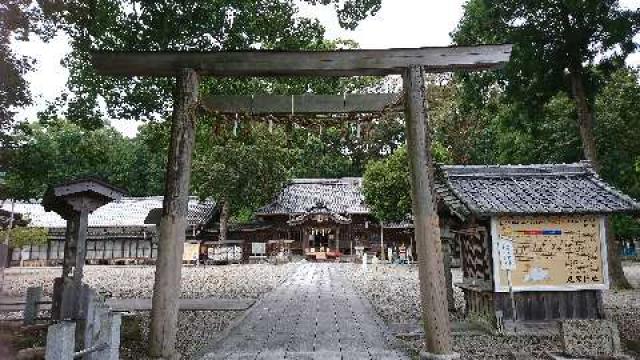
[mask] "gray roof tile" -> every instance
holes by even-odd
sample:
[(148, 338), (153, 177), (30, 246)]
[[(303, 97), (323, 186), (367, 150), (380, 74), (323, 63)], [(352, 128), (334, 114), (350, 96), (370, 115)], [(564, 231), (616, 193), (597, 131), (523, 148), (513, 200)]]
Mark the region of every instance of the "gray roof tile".
[(593, 171), (587, 161), (575, 164), (541, 165), (473, 166), (440, 166), (439, 189), (438, 193), (448, 207), (462, 214), (470, 212), (479, 215), (537, 213), (541, 214), (578, 213), (604, 213), (640, 211), (640, 204), (603, 182)]
[[(153, 196), (151, 197), (124, 197), (120, 200), (114, 201), (101, 207), (89, 215), (89, 227), (107, 227), (150, 226), (144, 222), (151, 209), (162, 208), (163, 196)], [(57, 214), (53, 212), (46, 212), (39, 202), (16, 202), (14, 211), (21, 214), (30, 221), (28, 226), (50, 228), (62, 228), (66, 227), (66, 221)], [(188, 225), (197, 225), (201, 224), (208, 219), (215, 206), (214, 201), (207, 201), (201, 202), (195, 197), (190, 197), (188, 208)], [(5, 201), (0, 209), (9, 211), (11, 207), (10, 203)]]
[(333, 213), (342, 214), (366, 214), (370, 211), (365, 203), (362, 191), (361, 178), (343, 178), (341, 179), (295, 179), (280, 192), (272, 203), (258, 210), (257, 214), (261, 215), (270, 214), (298, 214), (305, 213), (319, 204), (321, 204)]

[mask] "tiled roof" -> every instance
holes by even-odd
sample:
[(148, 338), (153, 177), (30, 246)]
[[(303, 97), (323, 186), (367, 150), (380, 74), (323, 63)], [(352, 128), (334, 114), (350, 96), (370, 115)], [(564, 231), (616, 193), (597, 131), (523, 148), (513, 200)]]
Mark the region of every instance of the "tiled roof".
[(548, 165), (466, 166), (442, 166), (439, 171), (437, 193), (451, 211), (458, 214), (464, 215), (470, 212), (478, 215), (513, 214), (604, 213), (640, 211), (639, 203), (603, 182), (593, 171), (587, 161), (573, 164)]
[[(108, 227), (149, 226), (144, 221), (150, 211), (157, 208), (162, 208), (163, 196), (154, 196), (152, 197), (124, 197), (120, 200), (112, 202), (101, 207), (89, 215), (89, 227)], [(16, 202), (14, 210), (30, 220), (29, 225), (33, 227), (56, 228), (66, 228), (66, 221), (54, 212), (46, 212), (39, 202)], [(196, 197), (191, 197), (189, 201), (188, 220), (188, 225), (197, 225), (201, 224), (207, 220), (216, 205), (211, 201), (200, 202)], [(0, 209), (9, 211), (11, 208), (10, 202), (5, 202)]]
[(268, 214), (300, 214), (305, 213), (314, 208), (317, 204), (321, 204), (333, 213), (342, 214), (366, 214), (370, 211), (365, 203), (362, 191), (361, 178), (344, 178), (340, 179), (295, 179), (280, 192), (272, 203), (258, 210), (257, 214), (261, 215)]

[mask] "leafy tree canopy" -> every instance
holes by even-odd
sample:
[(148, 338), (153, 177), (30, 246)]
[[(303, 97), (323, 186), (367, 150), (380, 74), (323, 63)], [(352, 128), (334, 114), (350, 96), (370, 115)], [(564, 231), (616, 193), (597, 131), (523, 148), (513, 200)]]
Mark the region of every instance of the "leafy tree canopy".
[[(63, 120), (59, 120), (44, 124), (25, 124), (20, 129), (17, 141), (20, 145), (11, 157), (6, 182), (7, 191), (10, 198), (19, 199), (29, 199), (40, 198), (48, 185), (54, 185), (76, 178), (86, 176), (97, 176), (126, 189), (132, 195), (139, 195), (159, 194), (162, 189), (162, 182), (164, 171), (164, 161), (162, 156), (166, 151), (159, 154), (152, 151), (142, 139), (127, 139), (110, 126), (95, 130), (86, 130), (75, 124)], [(141, 138), (145, 136), (143, 130)]]
[[(174, 79), (144, 78), (131, 79), (97, 76), (89, 62), (90, 49), (135, 51), (144, 50), (199, 50), (204, 51), (250, 49), (322, 49), (354, 46), (348, 42), (327, 42), (323, 39), (324, 29), (317, 20), (299, 16), (297, 6), (293, 0), (210, 0), (194, 2), (190, 4), (172, 0), (158, 1), (100, 0), (91, 2), (71, 1), (60, 7), (51, 5), (45, 10), (48, 19), (71, 37), (72, 51), (64, 62), (70, 73), (68, 84), (69, 93), (61, 97), (49, 107), (48, 114), (61, 114), (86, 128), (100, 127), (105, 117), (145, 120), (167, 118), (171, 107), (171, 94)], [(202, 91), (211, 94), (237, 94), (326, 92), (327, 83), (331, 89), (348, 90), (348, 86), (336, 86), (341, 80), (316, 81), (309, 79), (257, 79), (207, 78), (202, 81)], [(308, 0), (313, 3), (334, 4), (344, 25), (352, 27), (379, 7), (380, 0), (366, 1), (354, 1)], [(106, 114), (101, 110), (100, 103), (103, 99), (106, 105)]]
[[(410, 192), (410, 178), (408, 160), (406, 147), (403, 146), (388, 157), (382, 160), (372, 161), (368, 164), (364, 173), (363, 184), (363, 190), (366, 201), (373, 215), (380, 220), (386, 222), (402, 221), (406, 219), (407, 215), (412, 213)], [(450, 159), (447, 150), (437, 143), (434, 143), (432, 151), (433, 151), (435, 161), (439, 163), (449, 163)]]
[(290, 175), (288, 165), (290, 156), (285, 135), (281, 130), (276, 128), (271, 133), (266, 125), (258, 123), (232, 131), (224, 131), (220, 134), (212, 134), (212, 123), (218, 120), (214, 118), (209, 118), (198, 125), (196, 148), (194, 154), (192, 180), (194, 192), (204, 198), (212, 198), (228, 206), (229, 212), (226, 216), (250, 212), (267, 203), (280, 191)]
[[(627, 56), (638, 47), (633, 38), (640, 28), (640, 11), (623, 9), (618, 0), (592, 0), (570, 1), (545, 0), (541, 1), (503, 0), (492, 1), (483, 0), (470, 0), (465, 6), (464, 16), (451, 35), (456, 44), (498, 43), (514, 43), (514, 48), (511, 58), (504, 71), (478, 75), (482, 78), (503, 78), (509, 100), (526, 102), (529, 114), (534, 115), (561, 89), (571, 94), (566, 71), (582, 71), (583, 64), (592, 65), (598, 63), (602, 68), (620, 67)], [(475, 82), (477, 88), (494, 82), (485, 80)]]
[[(541, 150), (534, 151), (533, 161), (538, 153), (544, 157), (546, 146), (556, 147), (554, 136), (549, 136), (549, 127), (569, 124), (565, 120), (568, 114), (578, 126), (569, 126), (568, 130), (578, 129), (583, 156), (592, 161), (598, 171), (601, 165), (596, 147), (594, 101), (596, 93), (611, 71), (624, 66), (624, 59), (638, 47), (633, 39), (640, 28), (640, 10), (629, 10), (622, 7), (618, 0), (597, 0), (565, 1), (471, 0), (465, 6), (465, 13), (457, 28), (451, 35), (456, 44), (509, 42), (514, 44), (512, 58), (503, 71), (481, 74), (460, 75), (463, 85), (461, 111), (474, 113), (479, 109), (491, 120), (490, 128), (496, 129), (505, 128), (512, 130), (496, 134), (496, 140), (523, 144), (539, 141)], [(566, 98), (572, 99), (576, 109), (571, 113), (565, 111), (555, 114)], [(503, 93), (498, 103), (492, 103), (489, 99), (496, 88), (501, 89)], [(573, 135), (561, 135), (562, 144), (573, 145)], [(515, 151), (515, 160), (530, 151)], [(563, 157), (568, 158), (576, 152), (569, 150)], [(550, 121), (548, 116), (561, 116)], [(554, 155), (549, 161), (553, 161), (560, 156)], [(499, 156), (495, 160), (502, 161), (504, 156)]]
[(26, 245), (34, 244), (46, 244), (48, 237), (48, 229), (33, 227), (14, 227), (16, 228), (1, 230), (0, 233), (0, 239), (5, 239), (8, 235), (9, 247), (14, 248), (21, 248)]

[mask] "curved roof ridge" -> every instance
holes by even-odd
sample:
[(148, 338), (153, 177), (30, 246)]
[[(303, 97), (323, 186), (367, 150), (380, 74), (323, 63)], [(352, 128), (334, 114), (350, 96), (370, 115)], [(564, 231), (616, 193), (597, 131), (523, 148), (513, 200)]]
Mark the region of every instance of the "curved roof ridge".
[(587, 162), (578, 162), (580, 163), (560, 164), (546, 164), (486, 165), (440, 165), (441, 170), (446, 173), (448, 177), (462, 177), (466, 176), (475, 177), (499, 177), (522, 176), (571, 176), (590, 175), (591, 164)]

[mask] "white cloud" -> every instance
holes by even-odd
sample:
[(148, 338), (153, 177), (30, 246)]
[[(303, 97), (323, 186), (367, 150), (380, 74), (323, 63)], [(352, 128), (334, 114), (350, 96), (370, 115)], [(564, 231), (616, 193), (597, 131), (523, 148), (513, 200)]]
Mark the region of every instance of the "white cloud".
[(463, 13), (462, 5), (466, 2), (462, 0), (449, 0), (445, 1), (427, 0), (383, 0), (382, 7), (376, 16), (364, 19), (355, 31), (340, 29), (333, 6), (310, 5), (302, 2), (300, 6), (302, 16), (318, 18), (327, 29), (327, 38), (345, 38), (352, 39), (358, 42), (362, 48), (390, 48), (436, 46), (445, 46), (451, 44), (449, 34), (455, 27)]
[(33, 98), (33, 105), (23, 109), (18, 113), (18, 120), (22, 120), (35, 121), (37, 112), (44, 109), (47, 101), (53, 100), (62, 93), (66, 86), (68, 75), (68, 71), (60, 63), (64, 57), (70, 50), (68, 39), (65, 35), (60, 35), (46, 43), (42, 41), (36, 36), (31, 36), (30, 41), (26, 42), (19, 41), (11, 44), (17, 53), (36, 59), (35, 71), (29, 73), (25, 76), (29, 83)]

